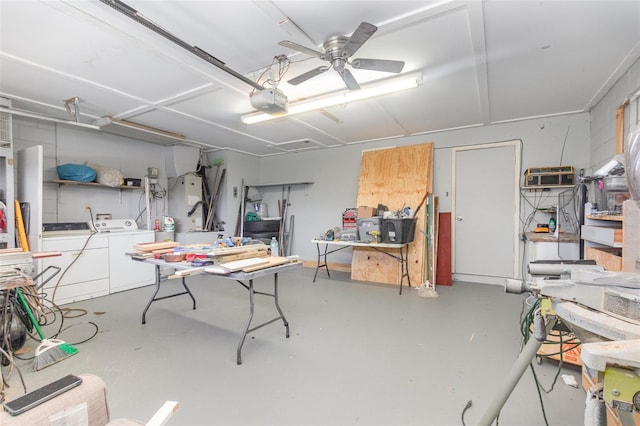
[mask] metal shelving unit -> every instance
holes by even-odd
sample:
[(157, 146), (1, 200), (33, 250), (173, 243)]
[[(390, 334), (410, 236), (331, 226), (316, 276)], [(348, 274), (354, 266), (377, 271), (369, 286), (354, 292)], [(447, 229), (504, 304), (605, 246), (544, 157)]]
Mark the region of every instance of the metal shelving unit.
[(266, 188), (276, 188), (281, 187), (282, 195), (279, 201), (280, 205), (280, 224), (277, 238), (280, 244), (281, 255), (286, 256), (290, 254), (290, 249), (292, 241), (294, 220), (293, 214), (287, 221), (288, 208), (290, 205), (290, 191), (292, 186), (310, 185), (315, 182), (302, 182), (276, 183), (249, 185), (245, 185), (243, 179), (242, 190), (242, 197), (239, 222), (240, 222), (240, 235), (244, 235), (244, 229), (245, 211), (246, 203), (250, 201), (247, 196), (249, 188), (263, 189)]

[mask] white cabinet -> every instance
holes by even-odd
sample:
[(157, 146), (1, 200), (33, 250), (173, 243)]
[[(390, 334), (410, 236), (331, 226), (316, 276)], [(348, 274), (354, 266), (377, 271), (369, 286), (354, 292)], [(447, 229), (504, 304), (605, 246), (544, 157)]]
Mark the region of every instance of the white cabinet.
[(117, 233), (108, 235), (109, 247), (109, 279), (110, 283), (109, 288), (110, 293), (126, 290), (154, 283), (155, 279), (154, 267), (144, 263), (132, 261), (130, 257), (125, 254), (132, 252), (135, 244), (154, 241), (154, 231), (151, 230), (147, 231), (138, 231), (134, 233)]
[(528, 242), (527, 248), (528, 250), (528, 257), (529, 261), (560, 260), (576, 260), (580, 259), (579, 238), (576, 234), (568, 234), (560, 233), (557, 237), (552, 234), (544, 234), (529, 232), (525, 234)]
[(133, 246), (138, 243), (154, 241), (154, 231), (137, 231), (129, 233), (110, 233), (74, 236), (61, 236), (43, 238), (43, 251), (60, 251), (63, 255), (43, 259), (40, 270), (44, 270), (51, 265), (61, 268), (61, 272), (47, 283), (43, 288), (46, 298), (59, 305), (101, 296), (154, 283), (156, 278), (154, 268), (149, 265), (132, 261), (125, 253), (133, 251)]
[(109, 294), (108, 240), (105, 235), (95, 234), (91, 236), (87, 235), (68, 237), (60, 237), (44, 238), (42, 246), (44, 251), (60, 251), (63, 255), (42, 259), (42, 271), (51, 265), (61, 268), (60, 272), (43, 287), (42, 291), (47, 299), (58, 305)]

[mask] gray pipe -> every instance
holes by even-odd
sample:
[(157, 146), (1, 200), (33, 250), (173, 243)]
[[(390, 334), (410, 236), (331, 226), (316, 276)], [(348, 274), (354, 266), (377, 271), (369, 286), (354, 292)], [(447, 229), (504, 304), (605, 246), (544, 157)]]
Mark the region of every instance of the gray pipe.
[[(490, 426), (496, 418), (525, 371), (537, 353), (544, 340), (540, 341), (532, 336), (524, 347), (510, 371), (506, 380), (486, 409), (483, 415), (477, 424), (483, 426)], [(548, 319), (544, 327), (544, 336), (546, 337), (556, 322), (556, 316), (547, 315)]]

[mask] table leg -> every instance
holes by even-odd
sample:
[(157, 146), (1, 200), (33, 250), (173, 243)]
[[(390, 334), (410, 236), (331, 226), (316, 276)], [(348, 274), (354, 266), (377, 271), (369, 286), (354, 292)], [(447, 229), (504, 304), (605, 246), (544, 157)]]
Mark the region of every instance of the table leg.
[[(242, 362), (241, 354), (242, 348), (248, 334), (258, 329), (281, 319), (283, 321), (286, 331), (286, 338), (290, 338), (289, 325), (279, 304), (278, 293), (278, 274), (274, 273), (274, 294), (256, 291), (254, 290), (253, 279), (250, 280), (248, 285), (239, 280), (238, 282), (249, 291), (249, 317), (245, 328), (241, 336), (237, 349), (237, 363), (239, 366)], [(251, 329), (251, 323), (253, 318), (255, 305), (255, 294), (260, 295), (273, 297), (274, 299), (275, 306), (279, 314), (279, 316), (256, 326)]]
[[(184, 276), (182, 279), (182, 284), (185, 289), (186, 293), (189, 295), (193, 302), (193, 308), (191, 309), (195, 310), (196, 308), (196, 301), (193, 295), (190, 290), (186, 284), (186, 279)], [(182, 294), (186, 294), (184, 293), (179, 293)]]
[(248, 287), (249, 295), (250, 308), (249, 313), (249, 317), (246, 326), (244, 330), (237, 348), (237, 363), (239, 366), (242, 362), (241, 357), (241, 351), (247, 335), (249, 333), (250, 327), (254, 312), (254, 294), (253, 279), (250, 279)]
[[(317, 265), (314, 276), (313, 281), (314, 283), (316, 280), (316, 278), (319, 268), (323, 267), (326, 268), (328, 277), (330, 278), (330, 274), (327, 261), (327, 254), (328, 246), (326, 243), (324, 246), (324, 253), (321, 253), (320, 246), (318, 243), (316, 243), (318, 256)], [(324, 257), (324, 262), (325, 263), (321, 264), (321, 258)]]
[(286, 338), (290, 337), (288, 321), (286, 319), (282, 310), (279, 305), (278, 292), (278, 276), (277, 272), (274, 276), (274, 301), (276, 308), (279, 313), (281, 318), (282, 318), (286, 331)]
[(152, 296), (146, 306), (143, 312), (142, 317), (142, 324), (146, 324), (146, 314), (152, 303), (155, 301), (161, 300), (187, 294), (190, 296), (193, 302), (193, 309), (196, 310), (196, 301), (193, 295), (187, 285), (184, 276), (182, 279), (182, 284), (186, 291), (165, 296), (156, 297), (160, 289), (161, 278), (160, 277), (160, 265), (155, 265), (155, 290)]
[(401, 245), (400, 250), (401, 274), (399, 294), (400, 296), (402, 293), (402, 288), (405, 275), (410, 289), (411, 286), (409, 271), (408, 257), (409, 247), (405, 245), (404, 256), (403, 253), (403, 248)]
[(145, 308), (142, 315), (142, 324), (146, 324), (146, 313), (150, 307), (150, 306), (155, 299), (155, 297), (159, 291), (160, 287), (160, 269), (159, 265), (155, 265), (155, 287), (156, 285), (155, 291)]

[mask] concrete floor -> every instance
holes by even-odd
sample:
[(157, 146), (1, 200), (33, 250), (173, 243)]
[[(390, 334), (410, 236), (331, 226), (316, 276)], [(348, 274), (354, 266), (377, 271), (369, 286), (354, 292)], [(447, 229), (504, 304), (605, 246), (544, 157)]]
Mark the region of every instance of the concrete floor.
[[(350, 281), (348, 274), (335, 272), (330, 280), (321, 272), (315, 284), (312, 269), (303, 268), (280, 275), (280, 303), (291, 326), (291, 339), (286, 339), (282, 323), (276, 322), (250, 334), (243, 348), (243, 365), (236, 365), (236, 347), (248, 314), (248, 292), (234, 281), (200, 276), (187, 279), (199, 305), (194, 311), (187, 296), (155, 302), (147, 315), (147, 324), (141, 324), (141, 314), (153, 290), (151, 286), (68, 305), (87, 312), (79, 317), (65, 320), (65, 325), (74, 325), (59, 337), (72, 344), (90, 337), (96, 323), (100, 332), (88, 342), (75, 345), (80, 353), (36, 373), (28, 362), (18, 362), (29, 391), (67, 374), (95, 373), (106, 380), (111, 418), (128, 417), (145, 421), (167, 400), (179, 401), (180, 407), (168, 423), (174, 425), (460, 425), (462, 411), (470, 399), (474, 403), (464, 416), (467, 425), (475, 425), (519, 354), (520, 340), (519, 319), (525, 296), (506, 294), (501, 287), (459, 282), (450, 287), (438, 287), (438, 299), (419, 298), (416, 289), (406, 289), (400, 297), (395, 286), (373, 285)], [(502, 410), (499, 421), (503, 425), (543, 425), (544, 420), (532, 374), (528, 369)], [(552, 392), (541, 394), (549, 424), (582, 425), (586, 394), (582, 389), (568, 386), (559, 378)], [(557, 371), (557, 361), (546, 360), (535, 367), (539, 380), (548, 390)], [(256, 320), (274, 317), (272, 298), (256, 297)], [(9, 376), (8, 400), (23, 393), (17, 374)], [(580, 368), (566, 365), (561, 373), (573, 375), (580, 383)], [(163, 282), (163, 293), (174, 291), (180, 286), (178, 280)], [(270, 290), (272, 281), (263, 279), (256, 284), (257, 289)]]

